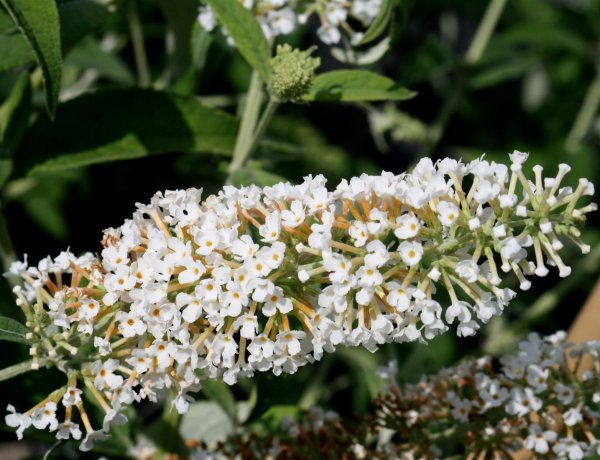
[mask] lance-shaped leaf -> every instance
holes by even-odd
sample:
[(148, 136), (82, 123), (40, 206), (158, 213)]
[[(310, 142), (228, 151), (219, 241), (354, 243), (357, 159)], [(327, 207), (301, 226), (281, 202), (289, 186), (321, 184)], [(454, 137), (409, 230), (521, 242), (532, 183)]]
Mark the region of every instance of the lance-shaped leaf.
[[(31, 91), (29, 73), (22, 73), (15, 83), (8, 98), (0, 107), (0, 159), (4, 156), (10, 156), (20, 142), (26, 130), (31, 110)], [(0, 167), (0, 186), (3, 184), (2, 179), (2, 172)]]
[(264, 81), (268, 81), (270, 71), (268, 62), (270, 58), (270, 49), (258, 22), (251, 12), (244, 7), (239, 0), (207, 0), (207, 2), (216, 14), (219, 20), (224, 26), (244, 58), (259, 74)]
[(307, 101), (337, 101), (350, 102), (392, 100), (398, 101), (410, 99), (416, 96), (416, 93), (396, 84), (393, 80), (375, 73), (363, 70), (338, 70), (320, 74), (316, 78), (308, 94), (303, 99)]
[(27, 41), (21, 34), (8, 14), (0, 7), (0, 71), (23, 65), (34, 61), (35, 57)]
[(0, 0), (31, 46), (42, 71), (45, 89), (47, 111), (52, 119), (54, 115), (59, 94), (62, 68), (60, 27), (58, 12), (56, 4), (54, 0)]
[(20, 153), (24, 158), (36, 157), (37, 162), (30, 171), (31, 174), (62, 170), (106, 162), (139, 158), (159, 154), (177, 152), (206, 152), (230, 155), (234, 146), (238, 123), (234, 117), (224, 112), (201, 105), (195, 98), (177, 96), (164, 92), (145, 89), (102, 91), (85, 95), (60, 105), (54, 123), (40, 118), (31, 129)]
[(393, 0), (381, 0), (380, 10), (378, 14), (365, 33), (360, 43), (361, 45), (369, 43), (376, 39), (384, 32), (388, 25), (392, 16)]
[(26, 337), (26, 335), (29, 331), (24, 325), (17, 321), (11, 318), (5, 317), (0, 317), (0, 340), (15, 342), (25, 344), (30, 344)]

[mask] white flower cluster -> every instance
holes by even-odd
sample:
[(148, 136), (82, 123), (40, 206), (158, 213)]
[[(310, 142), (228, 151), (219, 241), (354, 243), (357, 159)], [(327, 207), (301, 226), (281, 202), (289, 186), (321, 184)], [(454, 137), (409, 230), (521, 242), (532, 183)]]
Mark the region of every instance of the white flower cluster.
[[(515, 152), (511, 168), (481, 159), (465, 164), (448, 158), (436, 164), (424, 158), (410, 174), (355, 177), (329, 192), (323, 176), (307, 177), (301, 185), (282, 183), (267, 188), (227, 186), (201, 203), (200, 190), (192, 189), (157, 193), (148, 206), (139, 204), (137, 213), (119, 228), (106, 230), (101, 260), (88, 255), (78, 258), (67, 252), (32, 267), (16, 262), (11, 271), (24, 279), (24, 287), (15, 290), (31, 331), (32, 351), (36, 366), (51, 362), (68, 375), (70, 383), (43, 403), (20, 417), (19, 433), (39, 409), (53, 413), (61, 399), (66, 409), (74, 405), (80, 413), (90, 440), (105, 435), (111, 422), (122, 422), (124, 407), (140, 399), (156, 400), (159, 391), (169, 388), (178, 394), (173, 404), (180, 413), (187, 412), (191, 392), (198, 391), (201, 379), (222, 378), (230, 385), (256, 371), (291, 372), (342, 345), (363, 346), (372, 351), (385, 342), (426, 341), (443, 332), (456, 321), (459, 335), (473, 335), (481, 323), (501, 313), (515, 292), (499, 287), (501, 271), (515, 273), (523, 290), (530, 284), (524, 275), (548, 273), (545, 264), (557, 266), (562, 277), (571, 272), (557, 252), (562, 246), (558, 236), (573, 240), (585, 253), (590, 248), (579, 241), (579, 227), (596, 205), (576, 206), (580, 196), (592, 194), (593, 186), (583, 178), (576, 189), (559, 186), (569, 167), (561, 164), (557, 178), (541, 178), (541, 167), (534, 167), (535, 182), (528, 182), (520, 168), (527, 155)], [(64, 395), (77, 389), (77, 381), (87, 387), (107, 413), (102, 431), (92, 430), (80, 399), (65, 404)], [(535, 263), (527, 259), (529, 245), (534, 247)], [(444, 308), (437, 299), (450, 298), (450, 304)], [(73, 428), (70, 410), (64, 422)]]
[[(244, 7), (252, 11), (256, 17), (267, 39), (292, 33), (298, 24), (306, 24), (311, 16), (317, 17), (321, 23), (316, 33), (322, 42), (329, 45), (339, 43), (344, 35), (348, 36), (352, 45), (358, 45), (365, 34), (356, 30), (351, 23), (355, 23), (365, 30), (372, 23), (379, 13), (382, 4), (381, 0), (241, 0)], [(201, 6), (199, 12), (198, 20), (204, 29), (208, 31), (214, 30), (218, 24), (217, 17), (209, 6)]]
[[(473, 458), (487, 458), (485, 454), (494, 455), (490, 458), (513, 458), (507, 453), (525, 449), (535, 454), (535, 458), (557, 458), (573, 460), (600, 454), (599, 428), (600, 408), (600, 341), (589, 342), (576, 346), (565, 341), (566, 334), (561, 332), (545, 338), (532, 333), (518, 345), (518, 352), (501, 357), (498, 371), (490, 357), (468, 360), (454, 367), (446, 369), (434, 376), (422, 378), (417, 384), (398, 387), (395, 381), (397, 372), (384, 369), (382, 373), (391, 383), (392, 393), (379, 404), (379, 419), (384, 426), (391, 426), (412, 442), (400, 451), (416, 455), (430, 454), (437, 458), (443, 457), (443, 439), (453, 438)], [(578, 364), (585, 355), (592, 356), (594, 369), (585, 373), (582, 380), (576, 376)], [(570, 364), (567, 357), (573, 358), (575, 365)]]
[[(565, 334), (561, 332), (543, 339), (533, 333), (519, 344), (517, 352), (500, 358), (498, 365), (491, 357), (468, 360), (412, 385), (398, 386), (396, 379), (400, 375), (395, 361), (379, 370), (378, 375), (389, 382), (390, 388), (373, 401), (374, 411), (359, 418), (345, 418), (315, 406), (297, 420), (288, 417), (283, 420), (280, 432), (266, 434), (246, 433), (231, 436), (213, 450), (202, 444), (192, 452), (192, 458), (202, 459), (219, 458), (329, 458), (344, 452), (352, 459), (397, 459), (410, 460), (426, 458), (447, 459), (464, 458), (468, 459), (485, 458), (504, 459), (519, 458), (578, 459), (597, 456), (600, 451), (600, 427), (598, 423), (600, 403), (600, 341), (586, 343), (576, 346), (565, 342)], [(595, 369), (584, 374), (582, 379), (577, 376), (577, 370), (589, 356)]]

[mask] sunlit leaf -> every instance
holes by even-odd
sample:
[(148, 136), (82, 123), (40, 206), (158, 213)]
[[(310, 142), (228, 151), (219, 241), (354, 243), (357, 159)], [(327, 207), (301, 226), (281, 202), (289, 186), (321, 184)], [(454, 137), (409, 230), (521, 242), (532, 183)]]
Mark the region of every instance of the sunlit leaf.
[(207, 2), (216, 14), (219, 20), (224, 26), (236, 45), (242, 55), (246, 60), (259, 74), (264, 81), (268, 81), (270, 72), (268, 63), (270, 58), (270, 49), (258, 22), (251, 12), (244, 7), (239, 0), (207, 0)]
[(28, 41), (42, 70), (45, 88), (47, 110), (51, 118), (54, 116), (58, 99), (60, 87), (62, 67), (60, 27), (58, 12), (55, 0), (0, 0), (7, 10), (12, 18)]
[(416, 93), (396, 84), (393, 80), (375, 73), (363, 70), (338, 70), (320, 74), (316, 77), (309, 93), (303, 99), (307, 101), (341, 101), (346, 102), (392, 100), (406, 100), (415, 97)]

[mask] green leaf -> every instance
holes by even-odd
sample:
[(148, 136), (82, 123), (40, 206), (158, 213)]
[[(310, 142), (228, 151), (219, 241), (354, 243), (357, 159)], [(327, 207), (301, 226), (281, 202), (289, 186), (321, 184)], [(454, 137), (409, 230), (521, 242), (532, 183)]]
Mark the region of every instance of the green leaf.
[(561, 27), (554, 24), (546, 24), (538, 23), (534, 25), (530, 24), (513, 27), (501, 34), (493, 40), (490, 46), (507, 45), (514, 47), (524, 46), (537, 47), (543, 50), (556, 50), (580, 56), (586, 56), (589, 51), (589, 45), (581, 34), (576, 30), (570, 30), (565, 27)]
[(63, 54), (65, 54), (78, 42), (85, 36), (102, 28), (109, 16), (108, 9), (102, 4), (95, 0), (63, 0), (58, 3), (58, 10), (60, 21), (60, 32)]
[(416, 93), (398, 85), (393, 80), (369, 71), (361, 70), (337, 70), (317, 75), (309, 93), (303, 99), (307, 101), (332, 101), (355, 102), (359, 101), (406, 100), (415, 97)]
[(206, 0), (235, 43), (240, 52), (245, 59), (259, 74), (265, 82), (269, 80), (270, 69), (268, 64), (270, 57), (270, 48), (267, 42), (258, 22), (251, 12), (244, 7), (239, 0)]
[(32, 359), (27, 361), (23, 362), (0, 370), (0, 382), (13, 378), (21, 374), (28, 372), (32, 370)]
[(364, 66), (372, 64), (378, 61), (386, 54), (390, 47), (392, 37), (388, 36), (375, 45), (365, 50), (356, 50), (352, 48), (345, 49), (337, 47), (331, 48), (331, 53), (339, 62)]
[[(26, 130), (31, 110), (31, 90), (29, 73), (23, 72), (15, 83), (9, 96), (2, 106), (0, 106), (0, 158), (3, 156), (10, 156), (15, 149), (19, 144)], [(2, 176), (2, 168), (0, 168), (0, 176)], [(4, 183), (0, 180), (0, 186)]]
[(187, 74), (190, 69), (192, 61), (191, 46), (192, 42), (191, 37), (192, 31), (198, 22), (196, 19), (198, 5), (198, 0), (180, 0), (176, 1), (168, 0), (160, 0), (159, 3), (163, 11), (166, 20), (167, 28), (167, 52), (168, 60), (165, 78), (170, 86), (177, 81), (183, 76)]
[(19, 322), (11, 318), (0, 316), (0, 340), (15, 342), (25, 344), (29, 344), (29, 340), (26, 339), (26, 335), (29, 331), (28, 328)]
[(246, 167), (242, 168), (235, 173), (231, 179), (231, 182), (236, 185), (256, 185), (264, 187), (265, 186), (270, 186), (280, 182), (287, 182), (286, 178), (281, 176), (264, 170), (260, 168), (260, 165), (254, 164)]
[(54, 123), (40, 118), (32, 127), (20, 153), (25, 157), (35, 153), (44, 155), (45, 160), (34, 166), (28, 173), (36, 174), (85, 166), (100, 163), (146, 157), (151, 155), (175, 152), (207, 152), (230, 155), (233, 150), (238, 127), (238, 121), (227, 113), (201, 105), (194, 97), (182, 97), (163, 92), (146, 89), (119, 89), (99, 92), (85, 95), (60, 105)]
[(392, 15), (392, 8), (393, 4), (392, 0), (382, 0), (379, 13), (375, 19), (371, 24), (365, 33), (363, 38), (360, 43), (362, 45), (369, 43), (376, 39), (384, 32), (388, 25), (391, 19)]
[[(80, 39), (102, 27), (108, 16), (108, 11), (106, 7), (94, 0), (64, 0), (58, 3), (58, 11), (60, 19), (60, 34), (63, 54), (67, 53)], [(29, 44), (9, 16), (0, 7), (0, 71), (27, 64), (35, 61), (35, 56)]]
[(54, 115), (59, 95), (62, 66), (60, 31), (59, 18), (55, 0), (0, 0), (32, 47), (42, 71), (45, 87), (47, 111), (52, 119)]
[(302, 412), (302, 409), (295, 405), (274, 405), (267, 410), (259, 419), (257, 423), (261, 425), (268, 430), (269, 433), (276, 432), (282, 428), (282, 423), (284, 419), (290, 417), (295, 419), (299, 418)]
[(33, 61), (35, 57), (27, 41), (21, 34), (18, 29), (14, 24), (12, 20), (4, 10), (0, 7), (0, 71), (23, 65)]
[(202, 382), (202, 390), (207, 397), (218, 404), (228, 416), (233, 424), (236, 425), (238, 421), (237, 416), (237, 408), (236, 401), (230, 388), (225, 382), (217, 380), (206, 380)]
[(477, 90), (497, 85), (509, 80), (520, 78), (529, 72), (533, 68), (539, 67), (539, 59), (535, 57), (516, 57), (510, 62), (503, 61), (483, 68), (469, 79), (468, 86), (473, 89)]
[(13, 169), (13, 163), (11, 159), (0, 159), (0, 187), (1, 189), (10, 177), (12, 173)]
[(65, 60), (65, 66), (73, 65), (85, 69), (92, 69), (97, 71), (100, 76), (121, 84), (131, 86), (135, 84), (136, 78), (124, 62), (120, 58), (117, 54), (108, 52), (102, 49), (100, 45), (96, 39), (92, 37), (86, 37), (72, 49)]
[(69, 236), (69, 226), (67, 222), (65, 210), (65, 202), (69, 194), (69, 186), (74, 187), (70, 190), (82, 187), (77, 182), (77, 177), (81, 170), (69, 170), (71, 171), (57, 172), (38, 176), (31, 189), (21, 196), (19, 200), (29, 218), (43, 230), (54, 238), (61, 241), (67, 241)]
[(210, 445), (214, 445), (218, 441), (223, 441), (229, 435), (233, 433), (234, 429), (233, 425), (229, 417), (217, 403), (210, 401), (200, 401), (190, 405), (189, 411), (183, 415), (179, 430), (181, 436), (187, 440), (201, 440)]

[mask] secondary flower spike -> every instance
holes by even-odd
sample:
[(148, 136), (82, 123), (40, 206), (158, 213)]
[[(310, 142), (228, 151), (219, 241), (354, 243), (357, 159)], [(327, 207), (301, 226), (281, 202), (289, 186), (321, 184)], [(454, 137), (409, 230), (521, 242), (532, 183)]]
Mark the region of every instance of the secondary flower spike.
[[(542, 179), (542, 168), (535, 165), (533, 182), (528, 180), (521, 169), (527, 155), (515, 151), (510, 167), (481, 159), (465, 164), (448, 158), (438, 163), (424, 158), (410, 174), (355, 177), (328, 191), (324, 176), (308, 176), (301, 185), (282, 183), (266, 188), (229, 186), (201, 202), (199, 189), (159, 192), (119, 228), (105, 230), (101, 259), (88, 254), (78, 258), (67, 252), (29, 268), (25, 263), (15, 263), (11, 271), (24, 279), (23, 287), (15, 290), (29, 326), (35, 367), (51, 363), (68, 375), (68, 384), (25, 414), (11, 416), (22, 421), (18, 433), (25, 429), (40, 408), (54, 414), (61, 399), (66, 413), (60, 436), (84, 436), (71, 419), (73, 406), (79, 411), (87, 434), (81, 447), (87, 448), (107, 431), (111, 421), (122, 422), (124, 406), (141, 399), (157, 400), (157, 393), (168, 387), (178, 394), (173, 403), (179, 412), (187, 411), (190, 392), (198, 391), (202, 379), (221, 378), (230, 384), (257, 371), (294, 372), (302, 365), (320, 359), (324, 352), (333, 352), (338, 345), (363, 346), (372, 351), (385, 342), (428, 341), (456, 322), (458, 335), (471, 335), (493, 316), (501, 313), (515, 293), (499, 286), (504, 272), (514, 272), (522, 290), (530, 287), (526, 275), (547, 275), (547, 265), (557, 267), (562, 277), (571, 273), (559, 254), (563, 240), (571, 240), (585, 253), (590, 249), (578, 238), (587, 213), (596, 209), (595, 204), (577, 205), (581, 196), (593, 194), (593, 185), (583, 178), (575, 189), (560, 184), (570, 167), (561, 164), (556, 177)], [(86, 386), (108, 414), (100, 431), (91, 426), (78, 392)], [(35, 425), (56, 428), (53, 417), (48, 423)]]

